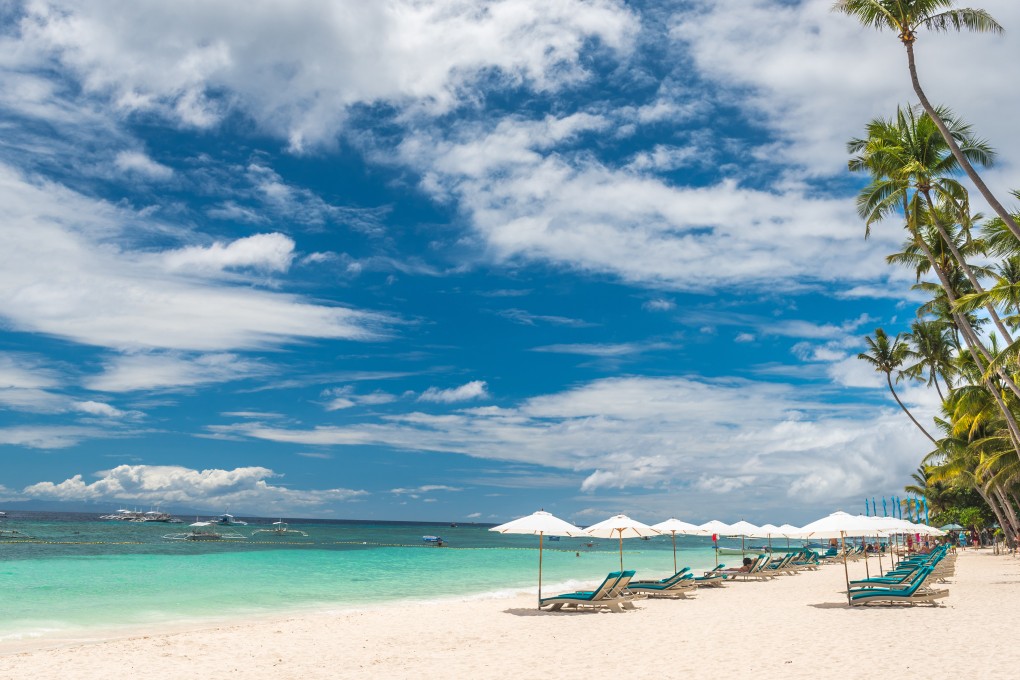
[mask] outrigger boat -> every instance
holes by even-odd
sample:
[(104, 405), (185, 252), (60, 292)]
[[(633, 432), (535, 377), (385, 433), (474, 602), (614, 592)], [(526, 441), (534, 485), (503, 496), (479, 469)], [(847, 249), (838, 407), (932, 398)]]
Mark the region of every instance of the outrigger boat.
[(243, 540), (247, 537), (235, 532), (225, 532), (209, 528), (215, 525), (210, 522), (196, 522), (189, 525), (192, 529), (190, 532), (164, 535), (163, 539), (168, 540), (203, 541), (238, 540)]
[(309, 537), (306, 532), (289, 528), (288, 524), (281, 520), (273, 523), (274, 528), (268, 529), (258, 529), (252, 532), (253, 537), (257, 534), (263, 533), (278, 536), (292, 536)]
[(248, 524), (247, 522), (235, 519), (233, 515), (225, 513), (216, 520), (216, 524), (228, 526), (245, 526)]

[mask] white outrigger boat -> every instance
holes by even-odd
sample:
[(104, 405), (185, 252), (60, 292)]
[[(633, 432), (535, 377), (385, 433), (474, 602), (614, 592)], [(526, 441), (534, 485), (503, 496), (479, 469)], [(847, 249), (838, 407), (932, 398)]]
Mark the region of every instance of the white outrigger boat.
[(269, 529), (258, 529), (252, 532), (253, 537), (259, 534), (268, 534), (278, 536), (301, 537), (308, 537), (307, 533), (300, 530), (290, 529), (288, 524), (281, 520), (273, 523), (273, 528)]
[(210, 528), (216, 526), (211, 522), (203, 522), (199, 521), (191, 524), (192, 530), (185, 533), (167, 534), (162, 537), (166, 540), (201, 541), (242, 540), (248, 538), (243, 535), (235, 532), (227, 531), (222, 531)]

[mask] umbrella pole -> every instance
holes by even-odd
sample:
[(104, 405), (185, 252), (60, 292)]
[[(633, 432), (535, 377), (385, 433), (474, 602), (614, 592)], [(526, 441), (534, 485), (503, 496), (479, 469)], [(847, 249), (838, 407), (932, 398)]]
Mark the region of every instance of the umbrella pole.
[(867, 542), (865, 537), (862, 537), (862, 546), (865, 557), (866, 574), (866, 578), (870, 578), (870, 565), (869, 567), (870, 558), (869, 553), (867, 549)]
[(542, 559), (543, 537), (543, 532), (539, 532), (540, 541), (539, 548), (539, 568), (538, 591), (538, 608), (541, 609), (541, 595), (542, 573)]
[(880, 572), (880, 576), (884, 576), (882, 565), (882, 549), (881, 536), (876, 537), (877, 552), (879, 568)]
[(673, 550), (674, 564), (674, 571), (676, 574), (677, 568), (676, 544), (676, 531), (672, 531)]
[(620, 530), (619, 537), (620, 560), (620, 571), (623, 572), (623, 562), (622, 539), (622, 530)]
[(848, 606), (851, 606), (851, 600), (849, 579), (847, 563), (846, 546), (846, 535), (841, 531), (843, 559), (845, 575), (846, 587)]

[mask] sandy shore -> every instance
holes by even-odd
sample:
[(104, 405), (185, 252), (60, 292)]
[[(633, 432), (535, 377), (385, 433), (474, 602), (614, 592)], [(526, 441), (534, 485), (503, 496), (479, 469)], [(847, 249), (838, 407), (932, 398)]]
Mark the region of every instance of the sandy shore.
[[(537, 613), (531, 594), (513, 598), (386, 606), (358, 611), (308, 614), (297, 617), (253, 621), (153, 635), (135, 635), (88, 644), (27, 651), (5, 651), (0, 657), (0, 678), (41, 680), (47, 678), (229, 678), (264, 679), (373, 678), (507, 678), (540, 674), (558, 678), (627, 677), (729, 678), (748, 673), (787, 678), (843, 677), (851, 670), (853, 677), (950, 677), (1013, 678), (1020, 672), (1020, 653), (1012, 639), (1020, 609), (1020, 560), (970, 550), (960, 555), (957, 575), (949, 585), (950, 595), (939, 608), (846, 608), (841, 565), (763, 583), (736, 583), (721, 589), (702, 589), (694, 598), (680, 601), (646, 600), (638, 603), (638, 610), (622, 613)], [(863, 563), (851, 564), (851, 578), (863, 576)]]

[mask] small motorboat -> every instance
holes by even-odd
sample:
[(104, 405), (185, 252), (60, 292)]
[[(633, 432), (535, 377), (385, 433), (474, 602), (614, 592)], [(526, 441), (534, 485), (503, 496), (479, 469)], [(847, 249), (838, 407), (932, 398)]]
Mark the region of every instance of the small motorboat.
[(423, 543), (427, 546), (443, 547), (444, 543), (443, 539), (439, 536), (430, 535), (422, 536)]
[(216, 520), (216, 524), (227, 526), (245, 526), (249, 523), (241, 520), (238, 520), (232, 515), (228, 513), (224, 513)]

